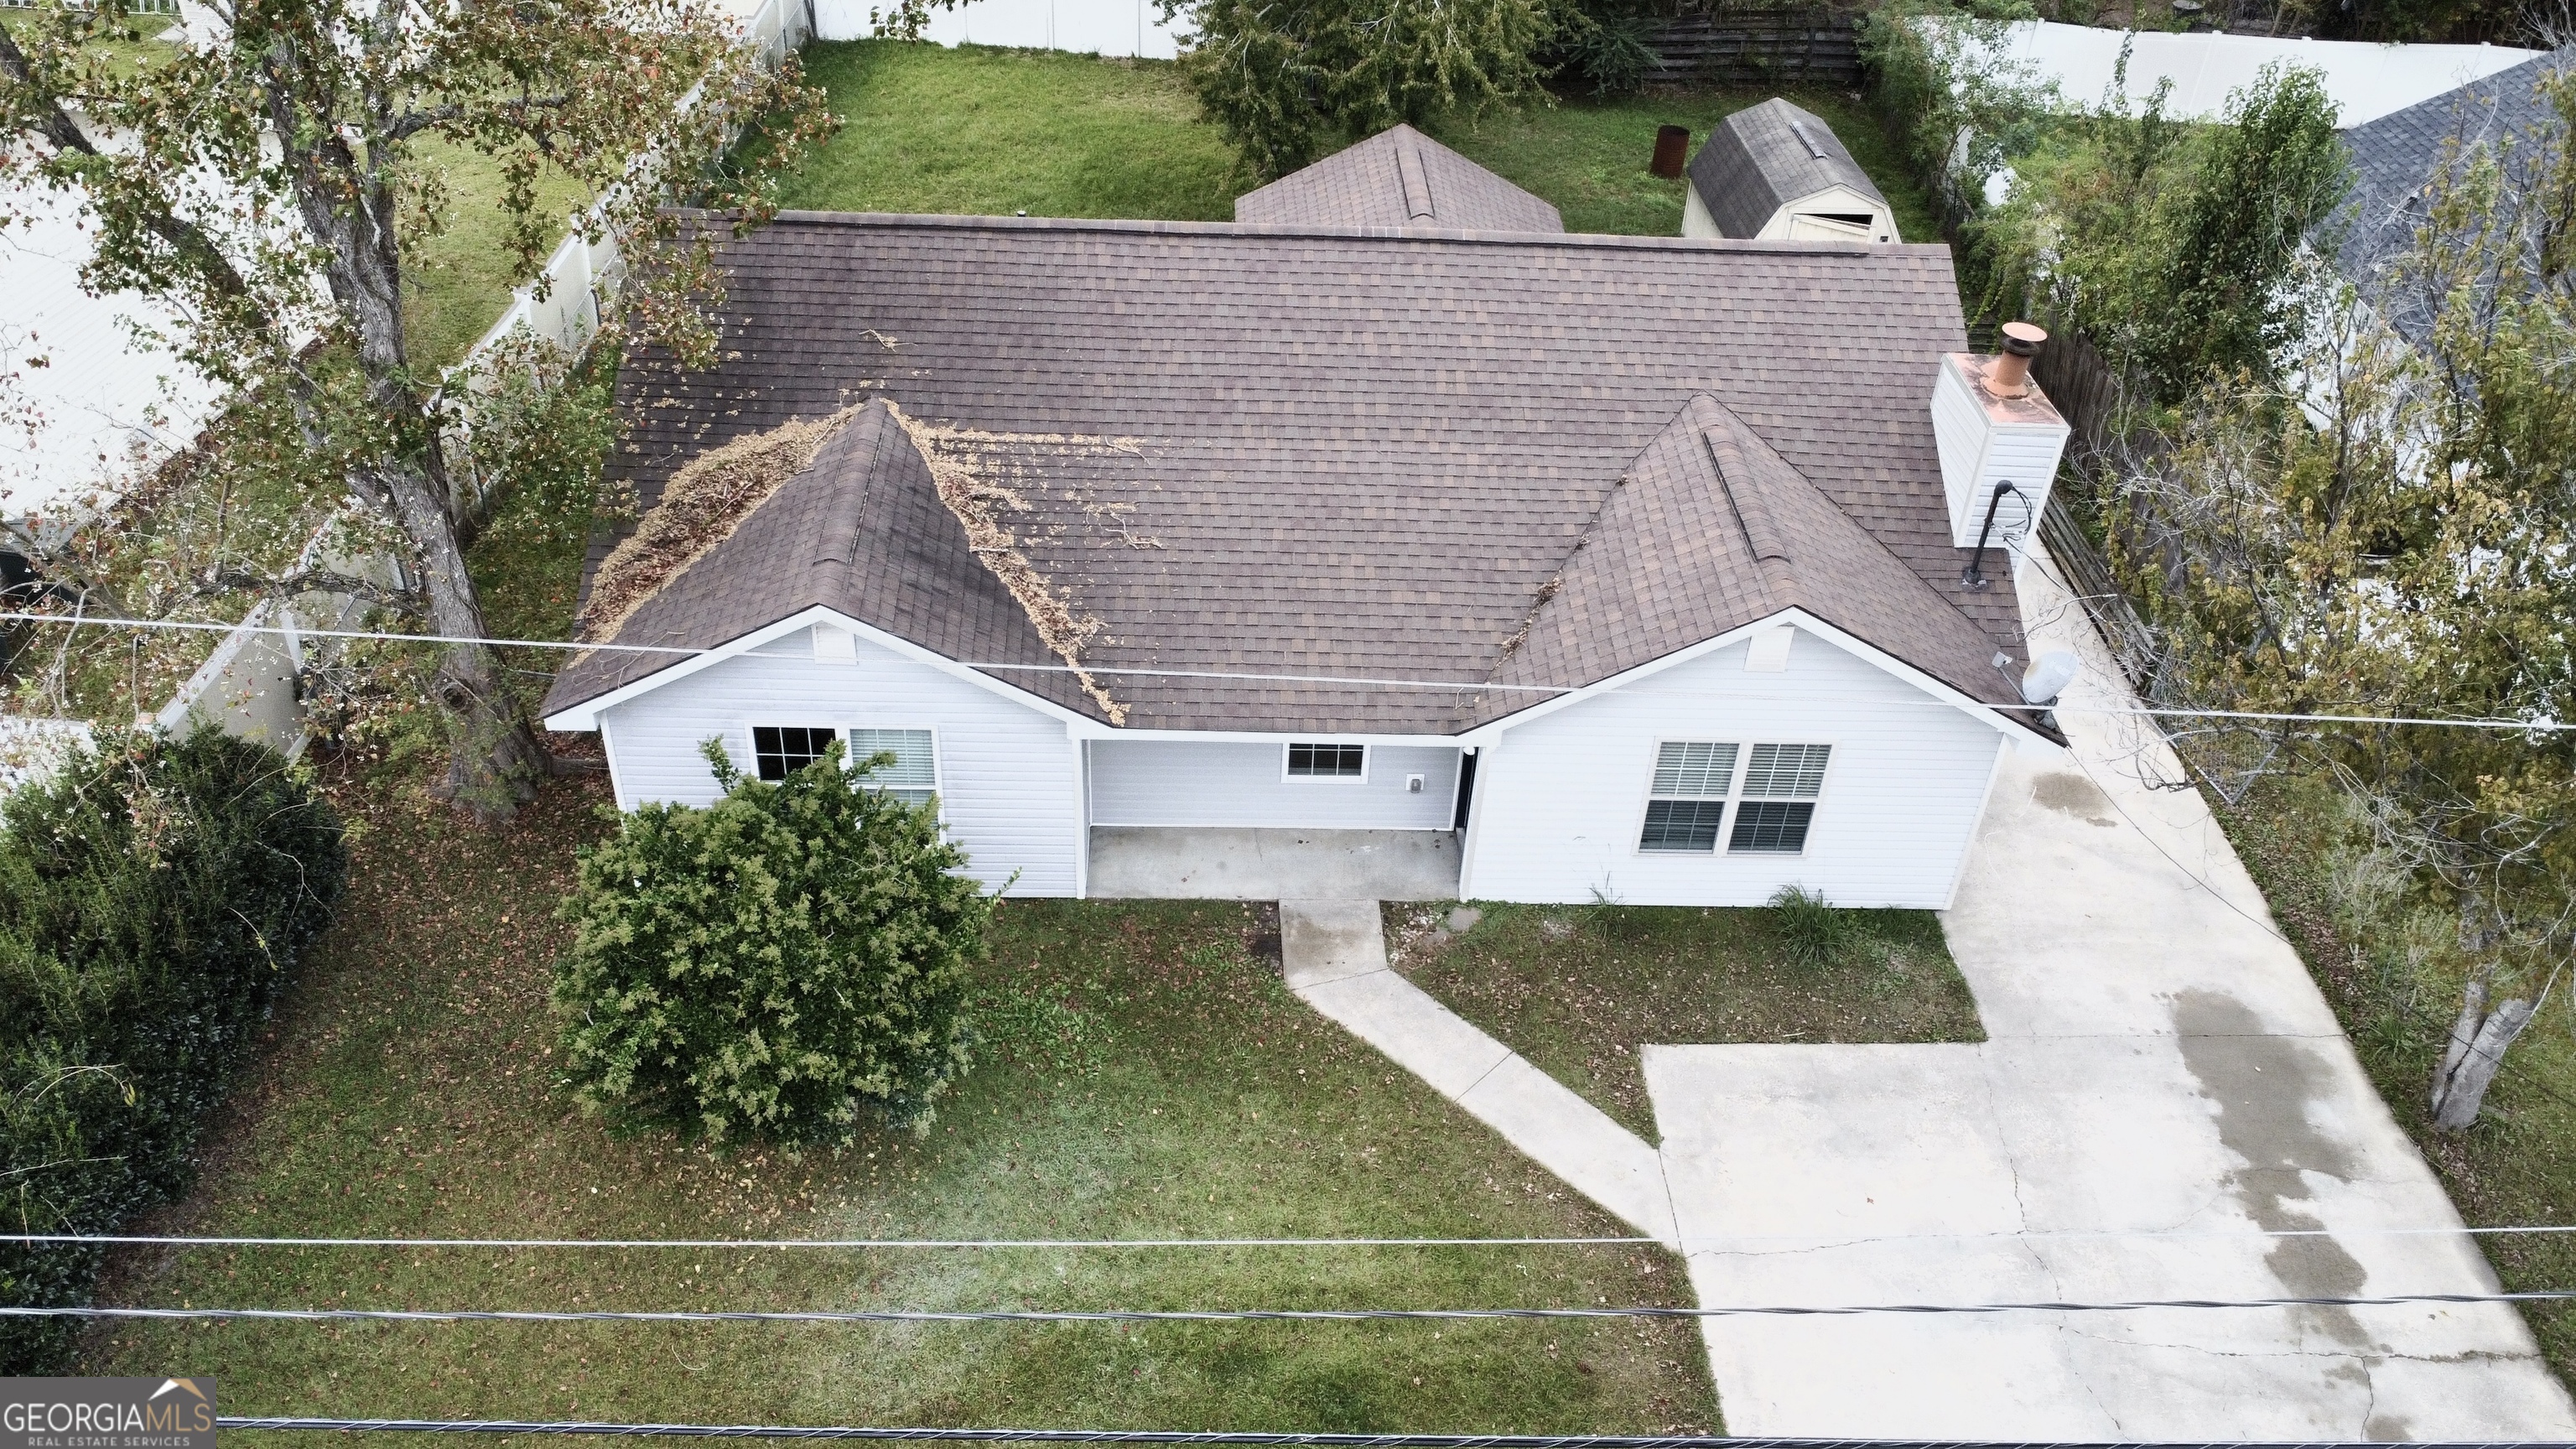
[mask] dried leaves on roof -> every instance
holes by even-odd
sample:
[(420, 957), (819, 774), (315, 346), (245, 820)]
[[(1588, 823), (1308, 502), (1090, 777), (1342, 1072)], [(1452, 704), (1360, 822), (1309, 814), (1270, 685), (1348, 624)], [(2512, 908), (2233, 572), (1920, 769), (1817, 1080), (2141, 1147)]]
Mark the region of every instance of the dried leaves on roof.
[(857, 413), (855, 405), (818, 419), (794, 419), (768, 431), (739, 438), (698, 456), (673, 475), (639, 527), (600, 563), (581, 615), (579, 637), (594, 641), (609, 638), (633, 611), (727, 536), (783, 484), (806, 469), (822, 445)]

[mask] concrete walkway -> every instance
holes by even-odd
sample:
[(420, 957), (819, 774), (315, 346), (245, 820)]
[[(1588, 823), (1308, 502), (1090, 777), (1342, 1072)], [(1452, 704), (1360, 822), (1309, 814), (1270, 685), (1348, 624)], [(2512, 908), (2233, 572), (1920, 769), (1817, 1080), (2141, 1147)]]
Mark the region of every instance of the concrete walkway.
[[(1642, 1057), (1694, 1284), (1702, 1304), (1967, 1303), (2493, 1292), (2496, 1281), (2466, 1238), (2376, 1231), (2457, 1226), (2456, 1211), (2364, 1075), (2330, 1012), (2196, 791), (2152, 788), (2183, 777), (2160, 737), (2134, 720), (2066, 712), (2072, 757), (2008, 759), (1945, 930), (1991, 1039), (1974, 1046), (1663, 1046)], [(2509, 1305), (1704, 1320), (1727, 1427), (1749, 1435), (2003, 1438), (2368, 1439), (2576, 1436), (2576, 1411)], [(2070, 703), (2125, 703), (2126, 692), (2080, 613), (2028, 567), (2022, 580), (2035, 648), (2080, 648), (2089, 673)]]
[(1297, 995), (1495, 1130), (1544, 1168), (1636, 1229), (1671, 1244), (1675, 1238), (1673, 1208), (1656, 1152), (1588, 1102), (1440, 1004), (1389, 967), (1379, 902), (1374, 899), (1286, 899), (1279, 903), (1286, 982)]

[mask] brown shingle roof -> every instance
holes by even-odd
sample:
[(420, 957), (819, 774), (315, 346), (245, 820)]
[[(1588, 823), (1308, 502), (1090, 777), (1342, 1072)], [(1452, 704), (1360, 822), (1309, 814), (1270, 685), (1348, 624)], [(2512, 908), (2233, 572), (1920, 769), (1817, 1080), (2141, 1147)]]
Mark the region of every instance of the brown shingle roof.
[(1235, 200), (1237, 222), (1353, 228), (1437, 227), (1464, 230), (1561, 233), (1564, 229), (1558, 209), (1406, 125), (1400, 124)]
[[(1485, 681), (1501, 666), (1527, 682), (1581, 685), (1703, 636), (1682, 596), (1749, 588), (1723, 542), (1657, 556), (1658, 622), (1644, 630), (1587, 606), (1538, 607), (1587, 532), (1625, 529), (1619, 482), (1704, 394), (1758, 450), (1757, 478), (1797, 477), (1876, 544), (1872, 590), (1892, 557), (1922, 585), (1905, 608), (1947, 611), (1997, 647), (2022, 652), (2011, 587), (1961, 593), (1927, 405), (1938, 357), (1965, 344), (1946, 248), (1424, 232), (1401, 236), (1231, 225), (791, 214), (727, 248), (726, 362), (710, 373), (673, 377), (657, 356), (630, 357), (618, 385), (634, 433), (612, 467), (649, 503), (678, 464), (711, 444), (878, 395), (900, 402), (944, 457), (1008, 496), (995, 507), (1052, 588), (1102, 627), (1081, 650), (1102, 675), (1134, 726), (1448, 733), (1495, 713), (1459, 692), (1182, 677), (1180, 671)], [(1026, 620), (947, 535), (933, 496), (887, 541), (872, 520), (853, 572), (893, 631), (966, 662), (1049, 663)], [(765, 594), (673, 607), (654, 617), (655, 639), (715, 645), (795, 610)], [(1882, 612), (1846, 627), (1986, 701), (2011, 703), (2001, 676), (1951, 666), (1956, 628), (1936, 650)], [(597, 656), (558, 679), (548, 710), (595, 698), (638, 669)], [(1799, 568), (1843, 568), (1851, 544), (1801, 545), (1812, 503), (1774, 506)], [(916, 449), (834, 477), (866, 477), (871, 511), (899, 470), (905, 496), (923, 494)], [(1101, 714), (1057, 675), (997, 674), (1081, 710)], [(743, 525), (720, 571), (756, 572)], [(1613, 585), (1560, 585), (1569, 600), (1609, 599)], [(763, 513), (806, 495), (808, 479), (780, 491)], [(1531, 642), (1506, 661), (1503, 645), (1528, 623)]]

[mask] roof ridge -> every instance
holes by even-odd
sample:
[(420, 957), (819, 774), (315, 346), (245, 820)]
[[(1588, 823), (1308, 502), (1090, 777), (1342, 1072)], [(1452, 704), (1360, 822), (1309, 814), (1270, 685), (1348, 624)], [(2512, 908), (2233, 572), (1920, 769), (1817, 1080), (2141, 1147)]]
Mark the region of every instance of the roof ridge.
[[(1750, 471), (1735, 439), (1719, 427), (1703, 427), (1700, 435), (1756, 563), (1765, 602), (1775, 609), (1781, 606), (1784, 595), (1793, 601), (1796, 597), (1794, 559), (1782, 537), (1767, 502), (1756, 487), (1737, 485), (1738, 477), (1748, 477)], [(1740, 425), (1726, 406), (1712, 395), (1701, 396)], [(1782, 461), (1793, 474), (1798, 470)]]
[(1420, 146), (1421, 137), (1408, 126), (1394, 132), (1398, 179), (1408, 216), (1414, 219), (1436, 219), (1436, 210), (1425, 161)]
[[(1709, 238), (1616, 235), (1604, 233), (1501, 231), (1436, 227), (1335, 227), (1295, 223), (1250, 223), (1223, 221), (1173, 221), (890, 213), (780, 211), (769, 226), (912, 227), (925, 230), (1060, 231), (1336, 240), (1444, 242), (1469, 245), (1549, 247), (1625, 251), (1697, 251), (1825, 257), (1844, 256), (1866, 262), (1939, 251), (1947, 262), (1947, 243), (1870, 243), (1816, 240)], [(730, 214), (698, 209), (674, 209), (681, 214), (731, 221)]]

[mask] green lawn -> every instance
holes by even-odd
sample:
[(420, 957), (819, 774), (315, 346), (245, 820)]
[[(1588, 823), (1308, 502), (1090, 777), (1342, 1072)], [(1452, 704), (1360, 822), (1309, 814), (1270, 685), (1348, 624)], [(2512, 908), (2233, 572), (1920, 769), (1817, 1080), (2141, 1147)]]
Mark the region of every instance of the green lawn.
[[(1438, 1096), (1296, 1001), (1280, 985), (1270, 910), (1229, 903), (1010, 903), (980, 987), (987, 1046), (927, 1136), (874, 1136), (846, 1154), (708, 1156), (656, 1133), (619, 1135), (573, 1113), (550, 1086), (544, 992), (574, 843), (603, 831), (597, 782), (557, 783), (511, 828), (482, 834), (379, 775), (334, 786), (362, 826), (351, 899), (271, 1028), (265, 1056), (213, 1132), (201, 1187), (146, 1228), (259, 1235), (819, 1236), (1600, 1235), (1626, 1232)], [(904, 1327), (115, 1324), (87, 1339), (80, 1372), (217, 1374), (230, 1413), (1382, 1431), (1708, 1431), (1718, 1422), (1703, 1349), (1689, 1321)], [(1609, 1247), (975, 1252), (214, 1250), (122, 1259), (100, 1301), (161, 1304), (590, 1307), (1493, 1306), (1688, 1302), (1680, 1260), (1659, 1250)]]
[(860, 41), (811, 44), (803, 54), (807, 77), (825, 88), (843, 128), (781, 193), (785, 207), (823, 210), (1197, 220), (1231, 220), (1233, 197), (1248, 186), (1235, 184), (1233, 153), (1206, 123), (1172, 64), (1024, 50)]
[[(1186, 220), (1231, 219), (1233, 196), (1251, 188), (1216, 129), (1203, 119), (1173, 65), (1036, 51), (862, 41), (810, 46), (804, 54), (809, 77), (827, 90), (844, 127), (784, 190), (783, 204), (801, 209)], [(1686, 124), (1698, 144), (1718, 120), (1774, 92), (1696, 92), (1601, 102), (1574, 99), (1436, 128), (1441, 140), (1560, 207), (1569, 230), (1644, 235), (1679, 234), (1683, 182), (1653, 179), (1645, 170), (1659, 124)], [(1930, 212), (1861, 102), (1841, 92), (1792, 91), (1789, 96), (1829, 121), (1895, 204), (1900, 228), (1910, 240), (1937, 238)]]
[[(508, 243), (508, 225), (500, 207), (505, 187), (500, 163), (470, 148), (430, 137), (413, 142), (417, 162), (440, 177), (446, 198), (438, 213), (443, 229), (409, 246), (405, 259), (405, 325), (413, 366), (429, 370), (454, 364), (496, 323), (512, 301), (513, 284), (520, 279), (519, 259)], [(548, 229), (548, 252), (568, 230), (570, 214), (582, 198), (581, 190), (561, 173), (548, 169), (537, 191), (541, 212), (562, 219)]]
[(1658, 1139), (1637, 1050), (1647, 1044), (1918, 1042), (1981, 1041), (1984, 1036), (1971, 995), (1947, 951), (1938, 921), (1930, 911), (1848, 912), (1853, 938), (1825, 965), (1798, 965), (1783, 946), (1770, 910), (1638, 907), (1572, 908), (1481, 904), (1482, 919), (1460, 936), (1443, 929), (1446, 908), (1388, 903), (1385, 922), (1395, 966), (1414, 983), (1651, 1142)]

